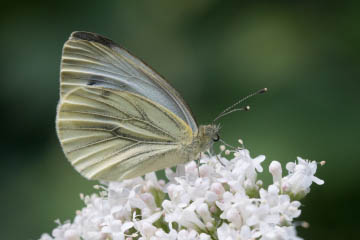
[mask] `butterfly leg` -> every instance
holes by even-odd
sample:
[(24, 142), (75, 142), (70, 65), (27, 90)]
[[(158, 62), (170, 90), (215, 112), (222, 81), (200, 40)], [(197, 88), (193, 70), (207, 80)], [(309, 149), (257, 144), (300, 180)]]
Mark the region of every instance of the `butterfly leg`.
[(199, 171), (200, 164), (200, 160), (202, 157), (202, 153), (200, 153), (200, 155), (198, 159), (196, 160), (198, 172), (198, 176), (200, 179), (200, 169)]
[(220, 159), (217, 155), (215, 155), (220, 164), (225, 167), (225, 165)]

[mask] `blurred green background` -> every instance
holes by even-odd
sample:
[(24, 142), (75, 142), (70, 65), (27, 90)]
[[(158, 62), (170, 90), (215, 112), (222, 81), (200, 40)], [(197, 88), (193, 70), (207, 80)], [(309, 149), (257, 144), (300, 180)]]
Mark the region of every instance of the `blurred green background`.
[[(221, 137), (233, 145), (241, 137), (253, 156), (263, 154), (267, 155), (266, 169), (271, 160), (292, 161), (298, 156), (318, 161), (327, 160), (327, 165), (319, 169), (317, 175), (326, 182), (322, 187), (314, 185), (304, 204), (301, 220), (306, 220), (311, 224), (309, 229), (299, 229), (299, 235), (307, 239), (358, 239), (359, 221), (359, 144), (360, 30), (359, 1), (339, 1), (335, 4), (324, 1), (279, 1), (255, 2), (209, 0), (187, 1), (24, 1), (18, 0), (10, 4), (2, 3), (0, 18), (1, 35), (0, 84), (1, 89), (0, 102), (2, 134), (0, 148), (2, 161), (0, 211), (1, 239), (38, 239), (43, 232), (50, 232), (55, 226), (54, 219), (73, 219), (75, 211), (83, 206), (78, 193), (91, 193), (94, 182), (87, 181), (73, 170), (62, 152), (55, 133), (55, 112), (58, 99), (59, 69), (62, 47), (72, 31), (79, 30), (95, 32), (109, 37), (143, 59), (164, 76), (178, 89), (191, 107), (199, 123), (209, 123), (223, 109), (240, 98), (260, 88), (269, 87), (268, 94), (252, 98), (248, 103), (253, 107), (250, 112), (233, 114), (222, 119)], [(265, 174), (268, 182), (270, 176)]]

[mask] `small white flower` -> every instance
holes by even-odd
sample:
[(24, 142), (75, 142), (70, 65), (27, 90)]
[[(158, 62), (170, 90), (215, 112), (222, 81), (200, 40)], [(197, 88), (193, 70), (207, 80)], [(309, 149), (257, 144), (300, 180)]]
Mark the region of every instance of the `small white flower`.
[(191, 205), (183, 210), (179, 219), (178, 222), (181, 226), (184, 226), (190, 229), (195, 229), (206, 230), (206, 226), (204, 224), (200, 219), (200, 216), (196, 214), (195, 209), (196, 209), (196, 205), (195, 204), (191, 204)]
[(299, 201), (292, 201), (309, 192), (312, 182), (322, 185), (323, 181), (314, 176), (317, 166), (316, 162), (311, 162), (298, 158), (298, 163), (288, 163), (286, 167), (290, 175), (282, 177), (282, 169), (280, 163), (273, 160), (269, 167), (269, 171), (272, 175), (274, 183), (265, 188), (257, 175), (263, 171), (261, 164), (266, 156), (259, 156), (252, 159), (248, 150), (242, 149), (234, 152), (234, 158), (230, 160), (220, 156), (216, 157), (204, 155), (200, 160), (201, 165), (199, 169), (195, 161), (190, 162), (177, 168), (176, 172), (166, 168), (166, 175), (169, 181), (165, 184), (164, 180), (159, 180), (154, 173), (147, 174), (144, 178), (140, 177), (119, 182), (102, 183), (95, 188), (100, 192), (89, 196), (81, 196), (85, 204), (84, 208), (78, 211), (73, 221), (67, 221), (63, 223), (56, 221), (58, 225), (52, 232), (52, 236), (44, 233), (39, 240), (126, 240), (130, 239), (147, 240), (208, 240), (212, 239), (225, 240), (245, 240), (255, 239), (270, 240), (281, 239), (298, 240), (293, 220), (301, 215), (301, 205)]
[(314, 176), (317, 169), (317, 165), (316, 161), (311, 161), (305, 160), (299, 157), (297, 158), (299, 164), (297, 164), (291, 162), (286, 165), (286, 167), (289, 173), (290, 174), (282, 179), (282, 187), (285, 192), (291, 192), (296, 199), (300, 199), (310, 192), (310, 187), (313, 181), (314, 182), (319, 185), (324, 184), (324, 181)]

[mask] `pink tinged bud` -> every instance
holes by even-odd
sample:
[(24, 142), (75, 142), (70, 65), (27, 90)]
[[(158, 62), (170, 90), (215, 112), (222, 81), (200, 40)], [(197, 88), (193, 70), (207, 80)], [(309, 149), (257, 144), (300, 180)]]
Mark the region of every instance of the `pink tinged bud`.
[(214, 227), (213, 223), (209, 222), (206, 223), (206, 228), (210, 229)]
[(281, 164), (277, 161), (272, 161), (269, 167), (269, 171), (272, 175), (273, 176), (273, 180), (274, 184), (275, 182), (279, 182), (281, 180), (282, 176), (282, 169)]
[(282, 184), (282, 187), (281, 188), (283, 192), (287, 192), (289, 190), (289, 186), (286, 184)]
[(211, 206), (210, 208), (210, 212), (213, 213), (215, 213), (217, 209), (216, 206)]
[(225, 191), (225, 190), (222, 184), (220, 183), (214, 183), (212, 184), (210, 189), (220, 197), (222, 196)]
[(165, 187), (166, 182), (162, 179), (161, 178), (158, 182), (159, 185), (163, 187), (164, 185)]

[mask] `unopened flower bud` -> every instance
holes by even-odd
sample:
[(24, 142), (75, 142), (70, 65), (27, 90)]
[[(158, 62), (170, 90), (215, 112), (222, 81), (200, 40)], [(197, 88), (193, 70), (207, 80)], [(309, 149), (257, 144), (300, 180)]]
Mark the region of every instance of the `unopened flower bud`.
[(269, 167), (269, 171), (272, 175), (273, 176), (273, 180), (274, 184), (275, 182), (279, 182), (281, 180), (282, 176), (282, 169), (281, 164), (277, 161), (272, 161)]
[(258, 180), (257, 182), (256, 180), (256, 184), (258, 187), (262, 187), (263, 183), (263, 181), (262, 180)]
[(208, 229), (214, 228), (212, 227), (214, 226), (213, 223), (209, 222), (208, 222), (207, 221), (206, 226)]
[(217, 209), (216, 206), (215, 207), (214, 205), (210, 207), (210, 211), (211, 213), (215, 213)]
[(308, 222), (304, 221), (301, 223), (301, 226), (304, 228), (309, 228), (310, 226), (310, 224)]

